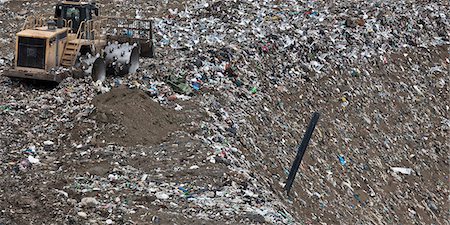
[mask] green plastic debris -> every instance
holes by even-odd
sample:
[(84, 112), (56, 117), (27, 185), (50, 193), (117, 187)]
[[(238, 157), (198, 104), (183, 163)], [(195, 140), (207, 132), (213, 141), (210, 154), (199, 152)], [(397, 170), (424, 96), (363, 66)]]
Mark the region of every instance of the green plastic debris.
[(3, 111), (10, 111), (12, 108), (10, 106), (6, 105), (2, 105), (1, 107), (0, 105), (0, 110)]
[(166, 81), (172, 88), (175, 92), (180, 94), (191, 95), (192, 93), (192, 89), (186, 82), (186, 81), (185, 77), (175, 76), (169, 76), (166, 80)]
[(257, 92), (257, 87), (252, 87), (250, 91), (252, 95), (253, 94), (256, 94)]
[(242, 81), (238, 80), (236, 80), (235, 83), (237, 87), (241, 87), (243, 85)]

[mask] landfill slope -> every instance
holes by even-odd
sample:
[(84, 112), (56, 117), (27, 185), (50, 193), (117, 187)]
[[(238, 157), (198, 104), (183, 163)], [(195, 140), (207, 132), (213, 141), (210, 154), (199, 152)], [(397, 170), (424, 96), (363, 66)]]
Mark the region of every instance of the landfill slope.
[[(110, 77), (100, 86), (94, 85), (90, 77), (79, 79), (68, 78), (58, 85), (0, 77), (0, 224), (400, 224), (448, 224), (450, 107), (449, 4), (444, 1), (249, 1), (221, 1), (199, 0), (177, 1), (116, 1), (97, 1), (101, 11), (105, 15), (150, 18), (154, 19), (156, 58), (141, 58), (141, 69), (135, 74), (124, 77)], [(0, 1), (0, 74), (12, 67), (15, 35), (29, 14), (52, 12), (55, 1), (10, 1)], [(285, 194), (284, 186), (301, 139), (314, 112), (320, 112), (320, 118), (298, 172), (289, 197)]]

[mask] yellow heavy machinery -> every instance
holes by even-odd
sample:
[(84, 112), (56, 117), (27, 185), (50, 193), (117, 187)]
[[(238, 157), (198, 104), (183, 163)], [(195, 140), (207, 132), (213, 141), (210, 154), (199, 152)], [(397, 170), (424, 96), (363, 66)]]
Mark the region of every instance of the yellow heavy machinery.
[(96, 81), (105, 79), (106, 75), (122, 75), (136, 72), (139, 66), (139, 56), (154, 57), (154, 51), (152, 27), (152, 21), (143, 19), (108, 17), (99, 16), (99, 10), (95, 3), (72, 0), (57, 4), (54, 15), (32, 16), (28, 17), (22, 29), (16, 36), (14, 68), (5, 72), (6, 76), (59, 82), (68, 76), (83, 76), (90, 75)]

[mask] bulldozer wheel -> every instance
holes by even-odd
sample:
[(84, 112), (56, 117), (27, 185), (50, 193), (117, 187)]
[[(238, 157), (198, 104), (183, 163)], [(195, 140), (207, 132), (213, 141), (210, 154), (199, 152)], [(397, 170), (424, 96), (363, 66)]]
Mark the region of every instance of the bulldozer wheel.
[(153, 42), (152, 43), (150, 52), (149, 56), (150, 54), (150, 58), (155, 58), (155, 46)]
[(130, 56), (130, 64), (128, 73), (136, 73), (139, 67), (139, 52), (140, 52), (139, 48), (134, 48)]
[(99, 81), (97, 80), (104, 81), (106, 78), (106, 64), (104, 59), (102, 58), (97, 58), (94, 63), (93, 66), (91, 75), (94, 82), (95, 81)]

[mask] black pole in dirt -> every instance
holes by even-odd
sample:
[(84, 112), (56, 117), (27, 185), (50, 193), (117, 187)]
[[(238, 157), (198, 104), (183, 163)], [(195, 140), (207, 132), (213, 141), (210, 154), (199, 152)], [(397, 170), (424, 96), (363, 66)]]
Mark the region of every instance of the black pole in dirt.
[(290, 190), (293, 184), (296, 174), (298, 170), (303, 157), (315, 127), (318, 121), (320, 114), (317, 112), (315, 112), (312, 117), (309, 124), (306, 132), (298, 149), (298, 151), (296, 157), (289, 173), (288, 178), (286, 184), (284, 188), (287, 192), (287, 195), (289, 195)]

